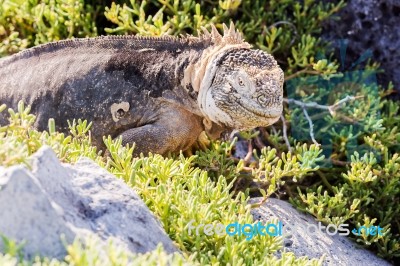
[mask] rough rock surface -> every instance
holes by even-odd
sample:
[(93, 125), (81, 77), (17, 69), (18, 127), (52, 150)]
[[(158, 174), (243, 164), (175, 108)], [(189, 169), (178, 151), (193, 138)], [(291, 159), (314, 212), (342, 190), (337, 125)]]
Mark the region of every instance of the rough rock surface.
[[(346, 57), (346, 66), (349, 67), (364, 53), (368, 50), (371, 50), (373, 60), (381, 63), (381, 67), (386, 71), (378, 74), (378, 82), (384, 84), (393, 81), (396, 89), (400, 94), (400, 70), (399, 66), (400, 58), (400, 0), (349, 0), (345, 8), (340, 11), (337, 15), (340, 19), (331, 21), (324, 26), (323, 34), (336, 48), (340, 47), (339, 39), (348, 39), (348, 45)], [(337, 0), (330, 2), (339, 2)]]
[(21, 165), (3, 169), (0, 173), (0, 208), (1, 212), (0, 227), (0, 233), (19, 242), (25, 240), (26, 244), (23, 251), (28, 259), (37, 254), (51, 257), (62, 258), (65, 254), (65, 248), (59, 238), (62, 233), (69, 244), (77, 237), (84, 238), (95, 234), (103, 240), (112, 239), (114, 243), (119, 244), (133, 252), (143, 253), (155, 249), (160, 242), (168, 253), (177, 250), (158, 222), (135, 192), (122, 181), (113, 176), (89, 159), (82, 159), (74, 165), (60, 163), (53, 151), (48, 147), (43, 147), (33, 156), (32, 171)]
[[(310, 258), (319, 258), (326, 254), (324, 265), (342, 265), (361, 266), (365, 265), (374, 266), (380, 266), (391, 265), (383, 259), (377, 257), (369, 251), (363, 248), (359, 247), (349, 239), (338, 234), (331, 236), (324, 232), (318, 231), (314, 234), (310, 234), (299, 226), (319, 225), (312, 216), (303, 214), (298, 211), (290, 204), (281, 200), (271, 198), (265, 203), (261, 207), (253, 209), (252, 212), (254, 219), (263, 222), (267, 222), (276, 217), (283, 225), (284, 249), (294, 253), (298, 256), (307, 256)], [(254, 203), (260, 201), (260, 198), (254, 198), (249, 202)], [(300, 228), (298, 231), (293, 228)]]

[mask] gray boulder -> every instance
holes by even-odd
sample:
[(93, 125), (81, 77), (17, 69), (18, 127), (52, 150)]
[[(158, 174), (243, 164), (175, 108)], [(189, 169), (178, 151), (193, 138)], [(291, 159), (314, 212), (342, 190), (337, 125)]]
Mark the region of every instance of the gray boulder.
[[(283, 226), (282, 234), (284, 243), (284, 250), (292, 252), (297, 256), (307, 256), (310, 258), (319, 258), (325, 254), (324, 265), (338, 265), (361, 266), (367, 265), (370, 266), (381, 266), (390, 265), (388, 262), (376, 256), (371, 252), (357, 245), (349, 239), (343, 236), (337, 234), (333, 235), (329, 235), (324, 231), (319, 230), (315, 231), (310, 227), (310, 232), (307, 231), (307, 226), (312, 226), (318, 227), (318, 223), (312, 216), (301, 213), (295, 209), (292, 205), (287, 202), (277, 199), (271, 198), (260, 207), (252, 209), (252, 214), (254, 219), (259, 221), (265, 223), (275, 218), (282, 222)], [(250, 199), (250, 203), (260, 202), (260, 198)]]
[[(16, 166), (8, 168), (2, 168), (0, 172), (0, 208), (1, 212), (0, 227), (0, 233), (19, 242), (25, 241), (24, 254), (28, 259), (37, 254), (50, 257), (63, 258), (66, 254), (64, 245), (59, 237), (63, 235), (67, 243), (71, 243), (76, 237), (84, 239), (88, 237), (95, 236), (105, 242), (110, 239), (116, 244), (136, 253), (143, 253), (155, 249), (160, 242), (168, 253), (178, 251), (164, 231), (160, 224), (135, 192), (123, 182), (100, 167), (89, 159), (82, 159), (74, 165), (60, 163), (55, 154), (49, 147), (42, 147), (32, 158), (32, 170), (28, 169), (24, 166)], [(0, 251), (4, 248), (0, 243)]]

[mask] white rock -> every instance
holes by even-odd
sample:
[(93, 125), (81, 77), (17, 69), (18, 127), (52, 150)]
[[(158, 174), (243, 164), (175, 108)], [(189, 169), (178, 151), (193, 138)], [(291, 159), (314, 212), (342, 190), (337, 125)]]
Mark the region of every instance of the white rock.
[[(23, 251), (27, 259), (37, 255), (60, 258), (66, 254), (64, 246), (59, 237), (63, 234), (67, 243), (71, 243), (76, 237), (83, 238), (96, 235), (105, 241), (111, 238), (115, 244), (124, 246), (129, 250), (136, 253), (142, 253), (155, 249), (158, 243), (162, 243), (166, 252), (173, 252), (177, 250), (173, 243), (166, 234), (160, 224), (134, 191), (121, 180), (112, 175), (89, 159), (83, 158), (74, 165), (60, 163), (55, 154), (49, 147), (42, 147), (32, 158), (32, 171), (23, 166), (17, 166), (1, 169), (0, 176), (0, 233), (19, 242), (26, 241)], [(0, 251), (3, 248), (0, 242)]]

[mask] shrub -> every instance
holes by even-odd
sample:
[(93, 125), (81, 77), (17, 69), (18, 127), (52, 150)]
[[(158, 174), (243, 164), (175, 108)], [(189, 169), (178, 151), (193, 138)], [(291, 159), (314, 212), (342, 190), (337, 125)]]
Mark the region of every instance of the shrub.
[(28, 47), (49, 42), (75, 37), (89, 37), (97, 35), (97, 30), (94, 22), (95, 12), (90, 5), (85, 4), (84, 0), (0, 0), (0, 56), (15, 53)]

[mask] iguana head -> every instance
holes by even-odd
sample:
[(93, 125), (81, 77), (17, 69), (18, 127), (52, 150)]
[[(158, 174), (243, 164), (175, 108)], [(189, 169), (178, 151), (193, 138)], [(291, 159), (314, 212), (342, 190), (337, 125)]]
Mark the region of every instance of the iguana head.
[(192, 82), (199, 91), (198, 98), (199, 107), (204, 116), (213, 122), (236, 129), (249, 129), (261, 126), (269, 126), (278, 120), (282, 112), (283, 106), (283, 87), (284, 77), (283, 72), (272, 55), (260, 50), (251, 49), (251, 45), (244, 41), (241, 36), (234, 28), (232, 23), (229, 30), (224, 24), (224, 36), (220, 35), (214, 26), (211, 33), (205, 31), (203, 38), (208, 38), (214, 44), (203, 53), (200, 63), (195, 66), (195, 77)]
[(274, 58), (265, 52), (259, 50), (243, 49), (235, 49), (226, 53), (216, 64), (216, 70), (214, 76), (210, 85), (201, 99), (202, 111), (214, 122), (238, 129), (248, 129), (260, 126), (267, 126), (272, 124), (278, 120), (282, 112), (283, 104), (283, 87), (284, 77), (283, 72), (277, 64)]

